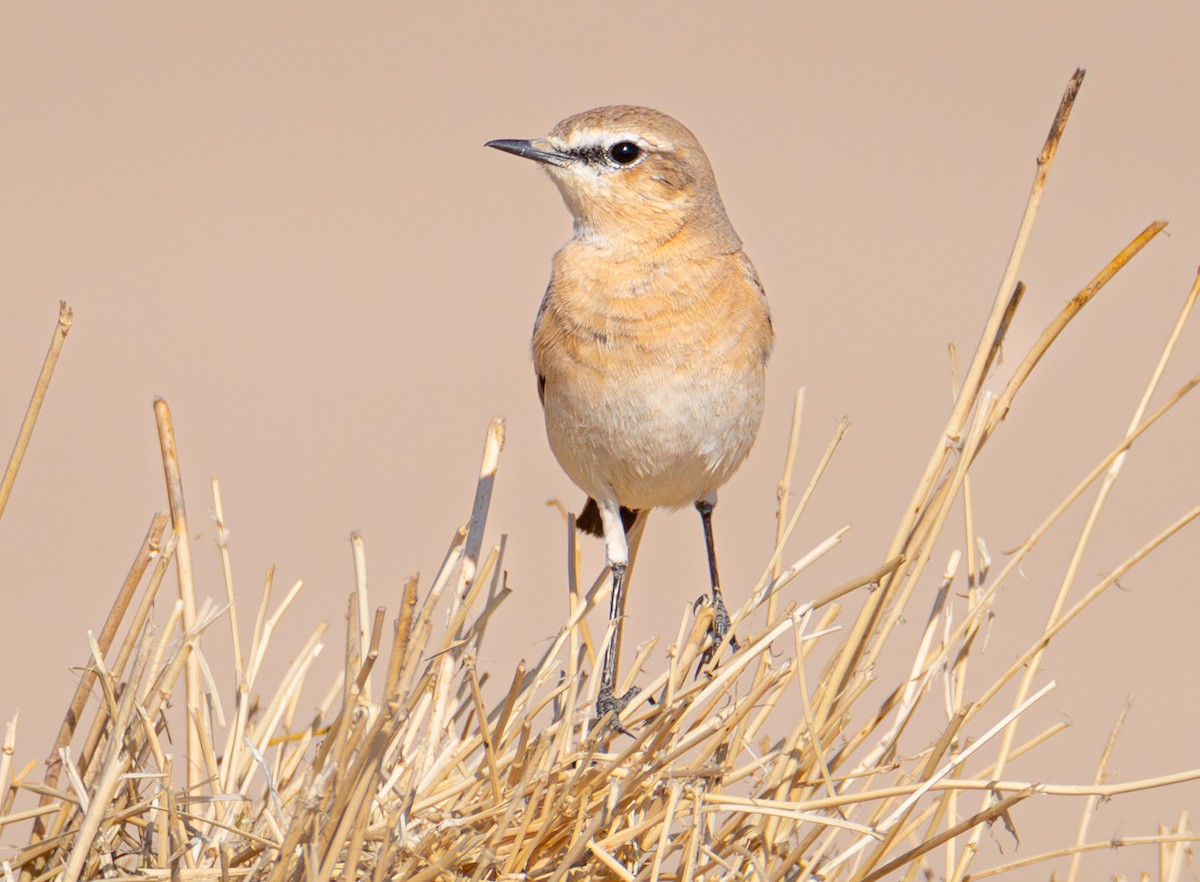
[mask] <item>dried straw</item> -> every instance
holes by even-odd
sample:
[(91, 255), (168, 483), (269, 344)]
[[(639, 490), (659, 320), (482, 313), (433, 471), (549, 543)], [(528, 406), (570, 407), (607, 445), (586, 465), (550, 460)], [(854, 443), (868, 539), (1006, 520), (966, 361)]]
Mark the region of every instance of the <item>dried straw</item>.
[[(596, 730), (592, 712), (598, 655), (586, 616), (605, 604), (608, 574), (583, 582), (572, 521), (568, 533), (567, 620), (540, 659), (513, 672), (506, 688), (485, 682), (476, 665), (490, 619), (505, 598), (504, 542), (486, 547), (485, 528), (504, 437), (501, 420), (489, 427), (475, 502), (426, 590), (407, 580), (391, 627), (369, 596), (364, 542), (353, 537), (355, 588), (349, 599), (342, 669), (309, 720), (295, 724), (297, 703), (325, 641), (325, 626), (316, 627), (277, 684), (262, 683), (263, 664), (301, 583), (272, 606), (273, 572), (268, 572), (248, 641), (243, 641), (219, 485), (212, 483), (225, 600), (196, 604), (178, 458), (166, 402), (155, 403), (172, 516), (155, 515), (107, 622), (95, 642), (40, 781), (33, 762), (14, 772), (16, 720), (9, 723), (0, 760), (0, 828), (32, 821), (29, 839), (2, 863), (7, 877), (32, 882), (86, 878), (319, 882), (331, 879), (482, 880), (916, 879), (928, 873), (956, 881), (982, 878), (1044, 861), (1066, 861), (1074, 878), (1087, 855), (1102, 848), (1155, 845), (1161, 879), (1177, 879), (1195, 838), (1187, 813), (1155, 834), (1089, 842), (1087, 818), (1096, 800), (1200, 778), (1200, 768), (1117, 785), (1104, 782), (1119, 723), (1090, 784), (1043, 783), (1006, 778), (1007, 765), (1064, 730), (1062, 724), (1019, 740), (1021, 720), (1055, 686), (1038, 675), (1054, 638), (1129, 569), (1200, 514), (1188, 511), (1131, 551), (1122, 566), (1081, 593), (1074, 590), (1093, 525), (1132, 446), (1200, 382), (1197, 376), (1151, 412), (1156, 386), (1200, 289), (1198, 278), (1124, 435), (1030, 535), (996, 576), (975, 530), (969, 471), (1046, 350), (1111, 277), (1163, 229), (1153, 223), (1107, 264), (1036, 341), (999, 397), (983, 387), (1024, 292), (1016, 277), (1053, 159), (1084, 73), (1072, 79), (1043, 151), (1012, 256), (975, 353), (961, 378), (954, 372), (955, 405), (887, 552), (857, 577), (805, 604), (783, 606), (781, 589), (838, 544), (844, 528), (785, 566), (790, 538), (848, 426), (841, 425), (791, 508), (804, 397), (798, 395), (778, 502), (775, 549), (734, 620), (744, 646), (696, 679), (690, 673), (704, 649), (705, 621), (685, 616), (665, 654), (644, 646), (631, 668), (644, 690), (622, 715), (632, 738)], [(1041, 632), (1010, 667), (991, 682), (968, 684), (971, 658), (1001, 587), (1020, 561), (1100, 479), (1089, 517)], [(1031, 797), (1080, 800), (1084, 819), (1071, 846), (977, 870), (980, 832), (999, 818), (1006, 824)], [(222, 618), (231, 626), (235, 693), (222, 696), (207, 669), (204, 634)], [(902, 619), (925, 621), (922, 637), (895, 681), (876, 684), (876, 665)], [(967, 547), (947, 555), (939, 578), (929, 579), (953, 505), (963, 500)], [(172, 560), (178, 573), (179, 597), (158, 628), (149, 613)], [(182, 705), (186, 755), (176, 758), (164, 736), (171, 702)], [(936, 727), (915, 756), (900, 752), (900, 738), (932, 720)], [(845, 598), (862, 603), (849, 627), (837, 625)], [(1021, 675), (1012, 704), (996, 704), (1003, 686)], [(122, 643), (115, 636), (141, 590)]]

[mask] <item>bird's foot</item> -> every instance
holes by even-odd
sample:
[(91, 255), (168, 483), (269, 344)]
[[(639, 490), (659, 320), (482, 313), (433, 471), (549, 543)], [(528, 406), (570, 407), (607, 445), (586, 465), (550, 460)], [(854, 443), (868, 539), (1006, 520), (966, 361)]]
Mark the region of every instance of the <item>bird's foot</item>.
[(596, 702), (596, 718), (598, 725), (602, 725), (606, 730), (613, 731), (623, 734), (632, 735), (620, 722), (619, 717), (620, 713), (640, 691), (639, 687), (634, 686), (621, 696), (615, 696), (610, 688), (602, 686)]
[(694, 676), (698, 677), (701, 671), (708, 665), (728, 634), (730, 647), (733, 653), (740, 651), (740, 645), (735, 636), (730, 634), (731, 620), (719, 590), (712, 598), (702, 595), (695, 603), (693, 609), (697, 609), (706, 602), (710, 602), (713, 609), (713, 618), (708, 630), (708, 642), (704, 650), (700, 655)]

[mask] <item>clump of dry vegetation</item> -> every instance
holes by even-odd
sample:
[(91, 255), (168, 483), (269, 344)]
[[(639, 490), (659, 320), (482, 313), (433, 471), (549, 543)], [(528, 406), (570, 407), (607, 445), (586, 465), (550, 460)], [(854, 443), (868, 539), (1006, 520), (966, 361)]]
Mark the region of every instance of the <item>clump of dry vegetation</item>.
[[(837, 533), (786, 567), (784, 549), (844, 430), (839, 430), (806, 486), (793, 483), (801, 398), (780, 490), (776, 551), (734, 621), (744, 647), (698, 678), (690, 676), (706, 640), (705, 611), (684, 621), (665, 655), (645, 646), (628, 670), (643, 671), (642, 694), (621, 716), (632, 737), (596, 731), (592, 711), (601, 636), (590, 632), (585, 616), (608, 595), (607, 573), (587, 586), (576, 568), (566, 592), (570, 615), (540, 660), (515, 670), (498, 700), (486, 702), (475, 662), (492, 615), (504, 598), (503, 545), (484, 547), (485, 525), (504, 435), (498, 420), (488, 432), (475, 505), (428, 586), (407, 582), (393, 619), (367, 597), (362, 542), (354, 539), (358, 591), (350, 598), (343, 670), (310, 719), (298, 721), (298, 700), (326, 634), (318, 627), (277, 685), (263, 684), (260, 670), (300, 584), (275, 599), (270, 578), (255, 608), (234, 595), (218, 484), (212, 490), (228, 596), (197, 605), (182, 488), (169, 410), (161, 400), (156, 409), (171, 511), (154, 517), (90, 657), (45, 767), (15, 764), (15, 725), (10, 724), (0, 765), (0, 829), (33, 826), (27, 842), (4, 859), (6, 878), (44, 882), (82, 879), (447, 880), (978, 879), (1061, 855), (1074, 878), (1087, 851), (1154, 842), (1162, 879), (1176, 879), (1195, 839), (1185, 813), (1174, 828), (1115, 842), (1089, 839), (1086, 822), (1095, 800), (1200, 777), (1200, 770), (1117, 785), (1061, 785), (1008, 779), (1007, 766), (1063, 728), (1021, 734), (1022, 715), (1052, 687), (1039, 679), (1040, 661), (1059, 632), (1121, 576), (1200, 513), (1197, 508), (1167, 524), (1096, 585), (1076, 586), (1080, 559), (1130, 446), (1200, 382), (1199, 376), (1153, 405), (1160, 376), (1200, 290), (1193, 287), (1124, 435), (994, 574), (973, 536), (969, 471), (1043, 354), (1073, 317), (1165, 225), (1151, 224), (1070, 301), (1023, 358), (1002, 395), (982, 391), (1023, 291), (1016, 276), (1048, 173), (1082, 76), (1075, 74), (1044, 147), (1014, 251), (977, 349), (958, 381), (956, 405), (887, 552), (858, 578), (808, 602), (781, 608), (780, 590), (839, 541)], [(1092, 508), (1039, 637), (992, 683), (967, 682), (979, 631), (1003, 584), (1064, 512), (1086, 498)], [(975, 867), (980, 837), (994, 820), (1009, 821), (1037, 793), (1077, 796), (1084, 821), (1075, 840), (1052, 855), (1031, 855), (986, 869)], [(874, 666), (904, 616), (926, 622), (923, 638), (882, 702), (867, 695), (874, 678), (893, 675)], [(237, 693), (223, 696), (207, 672), (204, 634), (230, 627)], [(0, 513), (71, 317), (66, 308), (0, 495)], [(967, 514), (965, 553), (933, 558), (956, 501)], [(926, 750), (909, 757), (896, 748), (903, 731), (934, 719)], [(184, 709), (179, 747), (165, 735), (170, 705)], [(842, 622), (840, 600), (851, 594), (861, 604), (854, 619)], [(179, 589), (173, 604), (159, 590), (172, 571)], [(917, 714), (923, 704), (943, 703), (944, 714)]]

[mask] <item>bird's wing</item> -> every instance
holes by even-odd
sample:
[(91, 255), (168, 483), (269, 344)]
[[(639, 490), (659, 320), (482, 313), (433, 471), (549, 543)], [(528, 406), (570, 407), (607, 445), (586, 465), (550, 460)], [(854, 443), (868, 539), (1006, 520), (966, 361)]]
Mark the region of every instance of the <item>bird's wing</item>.
[(539, 400), (544, 409), (545, 403), (546, 376), (537, 363), (536, 343), (538, 331), (546, 311), (550, 296), (550, 292), (553, 282), (553, 277), (542, 299), (534, 322), (533, 337), (535, 370)]
[[(576, 527), (582, 532), (599, 537), (603, 537), (603, 524), (598, 505), (594, 499), (589, 497), (576, 519)], [(631, 530), (640, 512), (621, 505), (620, 512), (623, 527), (626, 534)]]
[(755, 267), (745, 252), (739, 252), (739, 260), (744, 280), (759, 294), (765, 315), (766, 328), (763, 343), (763, 360), (764, 364), (768, 361), (774, 344), (774, 331), (765, 289)]

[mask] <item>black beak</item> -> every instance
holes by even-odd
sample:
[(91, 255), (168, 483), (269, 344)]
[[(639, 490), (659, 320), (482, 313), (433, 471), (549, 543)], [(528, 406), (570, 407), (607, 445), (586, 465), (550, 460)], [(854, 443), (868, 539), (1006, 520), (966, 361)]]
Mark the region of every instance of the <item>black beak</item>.
[(572, 159), (570, 155), (549, 149), (542, 149), (534, 146), (533, 142), (529, 140), (509, 139), (500, 139), (487, 142), (484, 146), (493, 148), (539, 162), (559, 166), (564, 165)]

